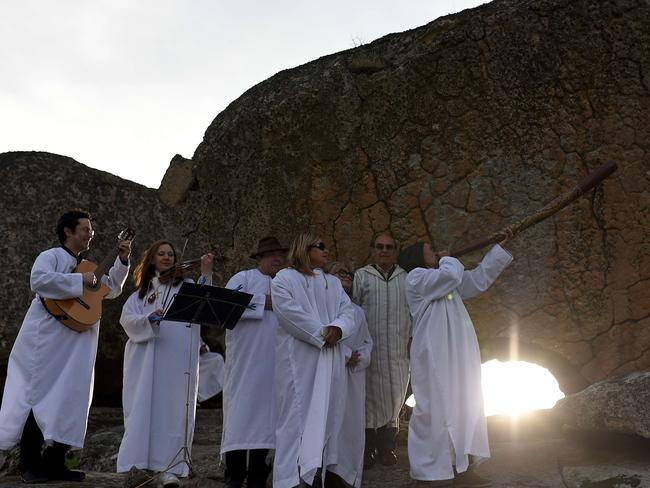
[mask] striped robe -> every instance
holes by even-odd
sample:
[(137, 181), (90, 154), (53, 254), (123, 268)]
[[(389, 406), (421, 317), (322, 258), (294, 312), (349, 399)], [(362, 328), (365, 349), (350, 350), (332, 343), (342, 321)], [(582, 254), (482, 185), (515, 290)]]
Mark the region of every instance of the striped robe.
[(407, 353), (408, 342), (411, 331), (411, 320), (405, 296), (404, 283), (407, 273), (397, 265), (387, 281), (373, 265), (368, 265), (356, 271), (353, 286), (354, 301), (364, 310), (373, 344), (373, 350), (370, 364), (366, 371), (366, 428), (378, 428), (388, 424), (397, 428), (399, 413), (405, 399), (409, 378), (409, 365)]

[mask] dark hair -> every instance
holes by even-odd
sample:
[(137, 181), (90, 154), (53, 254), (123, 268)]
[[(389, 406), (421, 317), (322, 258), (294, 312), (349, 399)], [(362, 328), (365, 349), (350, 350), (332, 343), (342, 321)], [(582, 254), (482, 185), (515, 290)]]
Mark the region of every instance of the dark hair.
[(90, 213), (79, 209), (74, 209), (63, 214), (58, 220), (56, 228), (56, 232), (61, 245), (64, 245), (66, 240), (66, 235), (63, 229), (67, 228), (74, 232), (76, 227), (78, 224), (80, 219), (91, 219)]
[(393, 242), (396, 248), (398, 247), (397, 241), (396, 240), (390, 232), (391, 231), (382, 231), (374, 234), (370, 243), (371, 248), (375, 246), (376, 241), (379, 237), (384, 236), (389, 237)]
[[(143, 256), (134, 269), (133, 278), (135, 286), (138, 290), (138, 294), (139, 298), (143, 299), (148, 291), (151, 280), (155, 274), (155, 267), (152, 262), (159, 248), (165, 244), (170, 246), (174, 255), (174, 264), (176, 264), (177, 258), (176, 250), (173, 244), (166, 240), (159, 240), (150, 245), (150, 246), (143, 254)], [(182, 277), (179, 279), (174, 279), (174, 285), (175, 285), (182, 281)]]

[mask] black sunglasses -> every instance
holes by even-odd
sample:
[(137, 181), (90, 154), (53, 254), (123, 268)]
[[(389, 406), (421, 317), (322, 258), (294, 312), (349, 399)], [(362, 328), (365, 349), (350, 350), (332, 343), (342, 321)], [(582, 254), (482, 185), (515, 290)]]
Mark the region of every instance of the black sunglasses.
[(385, 244), (377, 243), (379, 244), (375, 244), (374, 247), (376, 250), (381, 251), (385, 250), (387, 251), (391, 251), (395, 249), (395, 246), (392, 244)]
[(317, 244), (313, 244), (309, 246), (309, 249), (314, 248), (316, 248), (322, 251), (324, 251), (326, 250), (326, 246), (324, 242), (321, 241), (321, 242)]

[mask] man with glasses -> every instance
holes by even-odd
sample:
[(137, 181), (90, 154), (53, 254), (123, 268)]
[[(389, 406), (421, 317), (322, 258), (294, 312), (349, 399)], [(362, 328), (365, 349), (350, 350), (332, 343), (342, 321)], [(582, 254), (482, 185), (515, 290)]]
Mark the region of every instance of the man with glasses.
[[(65, 455), (71, 446), (83, 448), (88, 412), (92, 395), (92, 387), (99, 332), (99, 322), (82, 333), (66, 327), (46, 310), (41, 300), (46, 298), (58, 300), (82, 297), (85, 288), (97, 285), (93, 272), (81, 273), (73, 272), (80, 260), (80, 253), (87, 250), (94, 234), (88, 212), (74, 210), (65, 213), (59, 219), (56, 230), (61, 246), (44, 251), (36, 259), (31, 271), (31, 288), (36, 294), (30, 305), (10, 354), (0, 417), (0, 449), (9, 450), (20, 441), (20, 467), (23, 483), (43, 483), (49, 480), (81, 481), (86, 477), (82, 471), (70, 470), (65, 466)], [(129, 270), (130, 241), (120, 241), (118, 245), (119, 253), (110, 272), (100, 280), (110, 288), (109, 298), (117, 297), (121, 292)], [(44, 442), (48, 446), (42, 451)]]
[(384, 465), (396, 464), (395, 441), (399, 426), (398, 421), (399, 413), (404, 402), (409, 379), (408, 348), (411, 326), (411, 321), (404, 291), (405, 271), (396, 264), (398, 253), (396, 242), (390, 235), (385, 233), (375, 236), (371, 246), (371, 257), (372, 263), (356, 271), (354, 280), (353, 291), (354, 300), (365, 312), (371, 337), (374, 345), (370, 365), (366, 371), (366, 444), (363, 467), (368, 468), (374, 465), (377, 459)]
[(277, 272), (284, 268), (287, 249), (274, 237), (265, 237), (259, 241), (257, 249), (249, 256), (257, 262), (255, 268), (237, 273), (229, 281), (225, 287), (254, 295), (253, 299), (234, 329), (226, 331), (226, 347), (225, 380), (223, 394), (223, 421), (221, 454), (225, 459), (225, 488), (241, 488), (245, 483), (248, 488), (264, 488), (271, 469), (266, 462), (268, 451), (275, 447), (275, 406), (274, 383), (276, 338), (278, 323), (271, 299), (271, 283)]

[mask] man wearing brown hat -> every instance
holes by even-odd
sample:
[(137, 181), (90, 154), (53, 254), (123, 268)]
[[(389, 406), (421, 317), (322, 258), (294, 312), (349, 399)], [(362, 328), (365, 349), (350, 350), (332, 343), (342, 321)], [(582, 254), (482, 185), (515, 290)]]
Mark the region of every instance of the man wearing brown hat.
[(271, 469), (266, 462), (268, 450), (275, 447), (275, 400), (274, 395), (275, 339), (278, 322), (272, 306), (271, 295), (271, 281), (277, 272), (284, 267), (287, 249), (274, 237), (265, 237), (259, 241), (257, 249), (249, 256), (257, 262), (256, 268), (239, 272), (230, 279), (226, 287), (254, 295), (252, 301), (234, 329), (226, 331), (226, 355), (223, 397), (223, 426), (221, 448), (221, 456), (225, 458), (226, 488), (241, 488), (246, 480), (248, 488), (264, 488)]

